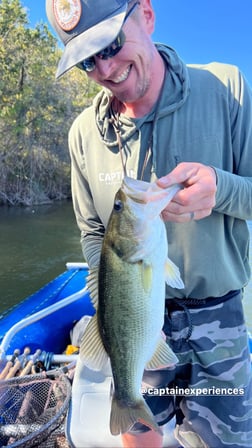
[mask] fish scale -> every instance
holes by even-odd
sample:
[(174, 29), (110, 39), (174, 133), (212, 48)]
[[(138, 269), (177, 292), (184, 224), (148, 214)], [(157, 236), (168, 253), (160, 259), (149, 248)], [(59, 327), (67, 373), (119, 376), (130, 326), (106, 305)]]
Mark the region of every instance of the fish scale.
[(144, 369), (158, 369), (173, 365), (177, 362), (177, 358), (161, 335), (164, 320), (165, 282), (176, 288), (184, 287), (177, 267), (167, 258), (168, 246), (165, 226), (160, 216), (162, 210), (177, 192), (180, 187), (176, 185), (165, 190), (158, 187), (156, 183), (149, 183), (125, 177), (122, 186), (115, 196), (114, 205), (104, 237), (99, 268), (90, 273), (91, 297), (97, 312), (88, 325), (81, 344), (80, 355), (88, 367), (95, 370), (101, 369), (109, 356), (113, 377), (114, 389), (111, 408), (110, 429), (113, 435), (127, 432), (138, 421), (153, 429), (160, 432), (153, 415), (141, 394), (141, 385)]

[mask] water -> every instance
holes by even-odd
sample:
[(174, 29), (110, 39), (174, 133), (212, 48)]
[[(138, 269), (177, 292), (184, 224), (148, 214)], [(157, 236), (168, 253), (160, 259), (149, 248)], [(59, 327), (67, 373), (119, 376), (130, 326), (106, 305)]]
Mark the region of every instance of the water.
[[(27, 296), (31, 294), (65, 270), (65, 264), (69, 261), (83, 261), (80, 243), (80, 235), (76, 224), (71, 201), (62, 203), (31, 208), (0, 208), (0, 246), (1, 250), (0, 261), (0, 313)], [(252, 279), (245, 290), (244, 305), (246, 320), (250, 331), (252, 331)], [(249, 222), (249, 226), (252, 240), (252, 222)], [(250, 249), (252, 261), (252, 242)]]
[(30, 208), (0, 208), (0, 246), (1, 250), (0, 261), (0, 313), (25, 297), (31, 294), (65, 270), (65, 264), (69, 261), (84, 261), (81, 251), (79, 231), (76, 224), (71, 202), (65, 202), (56, 204)]

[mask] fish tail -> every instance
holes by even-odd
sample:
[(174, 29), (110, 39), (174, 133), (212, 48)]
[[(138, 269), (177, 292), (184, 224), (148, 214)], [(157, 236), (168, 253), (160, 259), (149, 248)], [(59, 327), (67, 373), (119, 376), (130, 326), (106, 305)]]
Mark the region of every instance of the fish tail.
[(162, 431), (156, 422), (155, 423), (154, 417), (150, 409), (146, 403), (143, 399), (139, 399), (134, 405), (127, 405), (123, 404), (113, 396), (111, 408), (110, 423), (110, 430), (112, 435), (117, 435), (121, 434), (128, 432), (135, 423), (139, 422), (147, 426), (151, 429), (158, 432), (162, 435)]

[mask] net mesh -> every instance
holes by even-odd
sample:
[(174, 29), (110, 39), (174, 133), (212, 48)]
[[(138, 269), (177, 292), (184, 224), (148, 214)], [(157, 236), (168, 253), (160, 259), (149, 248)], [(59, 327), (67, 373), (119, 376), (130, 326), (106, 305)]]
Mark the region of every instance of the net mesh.
[(53, 377), (48, 377), (43, 374), (31, 375), (0, 381), (0, 447), (44, 447), (42, 448), (68, 447), (64, 434), (64, 423), (71, 395), (71, 385), (69, 380), (65, 374)]

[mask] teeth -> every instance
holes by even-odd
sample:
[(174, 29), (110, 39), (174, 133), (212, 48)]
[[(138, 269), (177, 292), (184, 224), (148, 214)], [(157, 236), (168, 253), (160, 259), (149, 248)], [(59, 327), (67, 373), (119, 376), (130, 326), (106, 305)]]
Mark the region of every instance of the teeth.
[(130, 67), (128, 67), (126, 71), (125, 69), (125, 72), (124, 72), (117, 78), (113, 80), (114, 83), (118, 83), (122, 82), (126, 80), (128, 76), (130, 71)]

